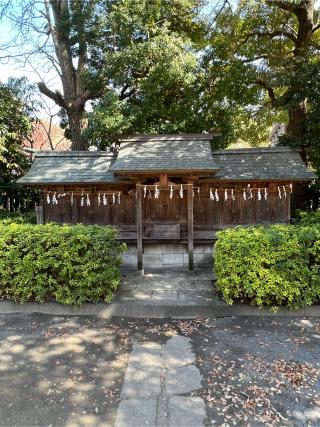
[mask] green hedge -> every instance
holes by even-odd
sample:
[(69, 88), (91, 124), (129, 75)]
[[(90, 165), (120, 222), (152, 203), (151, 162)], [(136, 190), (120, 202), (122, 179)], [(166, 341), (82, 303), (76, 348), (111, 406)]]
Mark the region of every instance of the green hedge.
[(217, 242), (215, 246), (215, 270), (217, 277), (217, 287), (227, 302), (231, 304), (236, 300), (245, 300), (255, 305), (261, 306), (265, 305), (276, 306), (282, 305), (295, 309), (313, 304), (320, 301), (320, 224), (307, 226), (286, 226), (278, 225), (267, 227), (241, 227), (219, 231)]
[(296, 221), (297, 224), (302, 225), (320, 224), (320, 210), (315, 210), (317, 211), (298, 211), (295, 213)]
[(4, 211), (0, 211), (0, 224), (9, 224), (13, 223), (22, 224), (36, 224), (36, 215), (34, 211), (25, 213), (11, 212)]
[(119, 266), (121, 262), (121, 255), (126, 246), (116, 241), (116, 231), (113, 227), (74, 225), (54, 225), (0, 224), (0, 297), (18, 302), (35, 301), (39, 302), (54, 301), (70, 305), (79, 305), (86, 302), (110, 301), (120, 282)]

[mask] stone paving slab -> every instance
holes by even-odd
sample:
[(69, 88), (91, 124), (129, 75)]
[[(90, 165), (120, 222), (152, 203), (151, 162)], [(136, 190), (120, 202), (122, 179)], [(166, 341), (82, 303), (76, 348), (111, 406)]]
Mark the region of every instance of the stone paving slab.
[(195, 357), (189, 337), (175, 336), (168, 340), (166, 344), (162, 345), (152, 342), (145, 344), (134, 344), (129, 358), (121, 393), (121, 401), (118, 407), (115, 427), (140, 427), (146, 425), (150, 427), (203, 426), (203, 421), (206, 415), (205, 406), (203, 399), (190, 396), (178, 396), (182, 394), (187, 394), (194, 390), (202, 388), (199, 369), (194, 365)]
[(152, 300), (172, 300), (176, 301), (178, 298), (178, 291), (174, 290), (168, 290), (161, 289), (157, 290), (153, 290), (152, 293)]
[(146, 366), (138, 369), (133, 366), (129, 366), (127, 369), (125, 378), (121, 394), (121, 397), (126, 399), (129, 398), (145, 398), (154, 397), (160, 394), (160, 382), (161, 366)]
[(186, 337), (180, 336), (176, 336), (174, 340), (169, 340), (165, 347), (164, 354), (166, 366), (171, 367), (179, 367), (190, 364), (194, 363), (194, 359), (195, 357), (191, 347), (190, 339)]
[(129, 361), (130, 365), (139, 366), (143, 363), (143, 366), (159, 366), (161, 363), (162, 346), (160, 344), (149, 342), (142, 345), (140, 344), (134, 344), (131, 352)]
[(215, 295), (214, 295), (213, 291), (199, 290), (182, 290), (178, 291), (178, 300), (180, 300), (194, 303), (199, 302), (209, 301), (213, 301)]
[(165, 388), (165, 393), (170, 396), (175, 395), (181, 394), (188, 393), (192, 391), (197, 390), (202, 388), (201, 383), (201, 379), (199, 371), (195, 365), (188, 365), (175, 368), (168, 368), (167, 371), (166, 381)]
[(177, 396), (169, 398), (168, 409), (168, 427), (203, 427), (206, 415), (206, 411), (204, 402), (202, 398), (198, 397), (186, 397)]
[(162, 346), (155, 343), (148, 343), (144, 345), (134, 345), (132, 353), (130, 355), (123, 385), (121, 393), (121, 397), (125, 399), (130, 398), (146, 398), (158, 396), (161, 390), (160, 380), (161, 370), (161, 360)]
[(135, 399), (129, 400), (122, 400), (119, 405), (117, 412), (115, 427), (141, 427), (145, 426), (150, 427), (155, 426), (156, 420), (156, 413), (157, 403), (155, 399), (145, 399), (141, 400)]

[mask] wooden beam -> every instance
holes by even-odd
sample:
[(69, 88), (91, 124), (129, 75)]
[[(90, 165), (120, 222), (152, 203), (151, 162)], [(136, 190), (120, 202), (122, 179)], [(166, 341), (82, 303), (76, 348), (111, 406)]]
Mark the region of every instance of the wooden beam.
[(137, 265), (138, 271), (143, 271), (143, 241), (142, 236), (143, 232), (142, 223), (142, 186), (139, 182), (139, 184), (136, 184), (136, 216), (137, 238)]
[(193, 271), (194, 269), (193, 241), (194, 236), (193, 229), (193, 184), (188, 184), (188, 190), (187, 194), (188, 200), (188, 244), (189, 266), (189, 271)]
[(162, 188), (166, 188), (168, 185), (168, 178), (167, 174), (161, 174), (160, 177), (160, 187)]

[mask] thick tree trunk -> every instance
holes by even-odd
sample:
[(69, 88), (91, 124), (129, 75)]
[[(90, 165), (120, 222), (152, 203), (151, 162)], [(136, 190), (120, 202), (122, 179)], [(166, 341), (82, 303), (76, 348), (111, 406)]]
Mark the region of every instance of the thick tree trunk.
[[(314, 27), (314, 10), (315, 0), (301, 0), (299, 4), (292, 2), (275, 1), (274, 3), (284, 10), (291, 11), (296, 17), (298, 21), (298, 27), (296, 35), (294, 35), (295, 41), (295, 47), (293, 51), (294, 58), (306, 58), (311, 45), (311, 40)], [(294, 145), (299, 144), (301, 148), (301, 155), (304, 161), (307, 162), (307, 157), (306, 148), (304, 142), (304, 136), (306, 112), (306, 105), (307, 99), (304, 99), (293, 107), (289, 105), (288, 114), (289, 118), (287, 130), (287, 134), (288, 138), (292, 139)], [(304, 93), (301, 84), (303, 82), (293, 81), (292, 85), (288, 89), (287, 93), (294, 94)]]
[(304, 129), (304, 124), (306, 112), (306, 109), (305, 102), (301, 102), (292, 110), (288, 112), (289, 116), (289, 121), (287, 129), (287, 133), (289, 137), (295, 138), (299, 138), (299, 139), (303, 137)]
[(83, 137), (82, 132), (85, 128), (84, 113), (84, 108), (76, 109), (72, 108), (67, 110), (67, 114), (70, 131), (70, 135), (72, 143), (71, 146), (71, 150), (80, 151), (84, 151), (88, 149), (88, 144), (87, 140)]
[[(71, 150), (88, 150), (88, 143), (81, 134), (86, 125), (84, 117), (85, 115), (85, 105), (88, 100), (95, 99), (101, 95), (101, 91), (91, 91), (83, 86), (82, 81), (82, 73), (86, 69), (87, 61), (87, 50), (85, 26), (80, 18), (78, 21), (77, 31), (76, 35), (71, 34), (71, 30), (72, 2), (65, 0), (44, 0), (45, 10), (49, 30), (52, 37), (56, 58), (56, 62), (60, 69), (59, 73), (63, 90), (62, 94), (58, 91), (53, 92), (42, 82), (38, 83), (39, 90), (51, 99), (66, 112), (70, 131), (70, 136), (72, 143)], [(79, 51), (78, 62), (78, 67), (74, 65), (73, 49), (75, 36), (77, 38)], [(85, 4), (85, 0), (78, 0), (78, 5)]]
[(287, 129), (287, 136), (293, 140), (293, 145), (296, 145), (298, 141), (301, 150), (301, 156), (304, 162), (307, 163), (307, 157), (306, 148), (304, 145), (304, 133), (305, 125), (306, 111), (306, 107), (305, 102), (301, 102), (296, 108), (288, 112), (289, 116), (289, 121)]

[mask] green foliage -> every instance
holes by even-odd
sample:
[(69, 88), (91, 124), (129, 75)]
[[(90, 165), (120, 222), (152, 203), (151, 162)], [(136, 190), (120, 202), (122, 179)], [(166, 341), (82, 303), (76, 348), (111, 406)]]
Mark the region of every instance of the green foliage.
[(18, 224), (36, 224), (36, 216), (34, 211), (25, 213), (14, 212), (0, 211), (0, 225), (8, 225), (13, 223)]
[(7, 84), (0, 84), (0, 204), (6, 205), (8, 197), (11, 199), (11, 206), (18, 207), (23, 198), (23, 204), (29, 206), (37, 200), (37, 193), (35, 190), (23, 188), (15, 184), (16, 180), (27, 172), (30, 166), (31, 158), (22, 149), (22, 144), (32, 130), (32, 127), (35, 121), (35, 112), (37, 108), (33, 95), (34, 91), (34, 87), (28, 83), (24, 77), (20, 79), (9, 79)]
[(111, 227), (77, 225), (73, 226), (12, 224), (6, 225), (0, 225), (0, 296), (18, 302), (34, 301), (38, 302), (51, 301), (56, 301), (63, 304), (78, 306), (86, 302), (110, 301), (120, 282), (119, 266), (121, 261), (121, 254), (126, 246), (116, 241), (116, 230)]
[[(308, 13), (306, 7), (312, 8), (312, 2), (285, 2), (250, 0), (240, 0), (231, 7), (225, 7), (218, 17), (209, 35), (210, 47), (206, 50), (204, 66), (212, 82), (210, 92), (214, 91), (213, 100), (217, 99), (216, 88), (229, 105), (233, 107), (233, 138), (247, 141), (252, 145), (268, 142), (268, 134), (273, 124), (286, 123), (290, 125), (286, 138), (282, 140), (283, 144), (297, 146), (304, 149), (308, 161), (318, 170), (320, 163), (319, 126), (319, 46), (320, 30), (317, 26), (319, 8), (317, 4)], [(310, 22), (298, 19), (298, 15), (310, 17)], [(295, 12), (296, 6), (301, 8), (299, 12)]]
[(297, 211), (295, 214), (296, 222), (300, 225), (309, 225), (316, 224), (320, 226), (320, 209), (319, 209), (315, 211)]
[(29, 158), (21, 151), (21, 143), (32, 129), (32, 122), (26, 110), (25, 105), (20, 90), (21, 85), (25, 85), (25, 81), (20, 81), (21, 84), (17, 84), (17, 81), (12, 81), (7, 84), (0, 84), (0, 181), (1, 185), (8, 184), (14, 181), (25, 173), (29, 165)]
[(217, 276), (217, 287), (227, 302), (231, 305), (235, 300), (244, 299), (257, 306), (277, 306), (284, 305), (291, 309), (297, 309), (320, 301), (320, 223), (307, 226), (286, 226), (278, 225), (267, 227), (257, 227), (228, 229), (218, 233), (218, 240), (215, 246), (215, 269)]
[(111, 30), (101, 40), (100, 50), (104, 52), (103, 80), (110, 82), (108, 89), (100, 100), (95, 104), (92, 112), (88, 114), (88, 128), (86, 132), (87, 138), (101, 149), (123, 135), (140, 133), (145, 134), (214, 131), (223, 133), (225, 140), (218, 143), (225, 145), (231, 131), (230, 121), (232, 108), (226, 105), (224, 94), (208, 93), (203, 97), (206, 88), (211, 86), (201, 60), (206, 42), (206, 34), (208, 30), (208, 23), (200, 14), (201, 8), (205, 2), (194, 0), (179, 0), (172, 2), (137, 0), (121, 0), (115, 4), (106, 1), (107, 13), (102, 16), (100, 26)]

